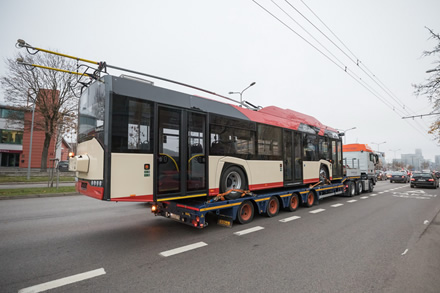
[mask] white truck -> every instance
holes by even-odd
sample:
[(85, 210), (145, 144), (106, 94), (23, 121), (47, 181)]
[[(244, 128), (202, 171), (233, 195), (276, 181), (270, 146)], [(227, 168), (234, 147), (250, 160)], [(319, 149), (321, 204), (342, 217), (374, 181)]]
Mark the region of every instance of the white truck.
[(351, 180), (347, 183), (348, 194), (351, 195), (359, 194), (365, 191), (372, 192), (377, 180), (375, 173), (375, 168), (378, 163), (378, 157), (367, 144), (348, 144), (343, 146), (344, 170), (346, 177)]

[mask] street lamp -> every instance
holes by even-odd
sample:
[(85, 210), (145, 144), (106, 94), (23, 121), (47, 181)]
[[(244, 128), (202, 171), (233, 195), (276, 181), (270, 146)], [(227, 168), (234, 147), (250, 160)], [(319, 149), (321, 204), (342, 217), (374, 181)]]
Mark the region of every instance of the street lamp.
[(30, 180), (30, 174), (31, 164), (32, 148), (33, 132), (34, 120), (35, 108), (36, 104), (36, 100), (35, 100), (33, 105), (32, 112), (31, 130), (30, 139), (29, 152), (28, 165), (27, 176), (27, 180)]
[(343, 134), (344, 132), (344, 144), (346, 144), (346, 133), (347, 131), (356, 129), (356, 127), (353, 127), (345, 130), (341, 130), (342, 132)]
[(252, 86), (256, 84), (256, 82), (252, 82), (251, 84), (240, 92), (229, 92), (229, 94), (239, 94), (240, 96), (240, 106), (241, 108), (243, 104), (242, 99), (243, 92), (245, 91)]
[(382, 144), (386, 143), (386, 141), (379, 143), (372, 142), (372, 144), (376, 144), (377, 146), (378, 151), (377, 149), (378, 153), (380, 151), (379, 146)]

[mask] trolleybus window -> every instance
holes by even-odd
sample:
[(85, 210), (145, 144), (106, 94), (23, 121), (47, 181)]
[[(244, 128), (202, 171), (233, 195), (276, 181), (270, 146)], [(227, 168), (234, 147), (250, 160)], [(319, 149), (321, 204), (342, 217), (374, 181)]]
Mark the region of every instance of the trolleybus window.
[(152, 107), (150, 103), (143, 101), (126, 97), (115, 95), (113, 101), (112, 126), (112, 152), (136, 152), (151, 153), (153, 149), (151, 142), (152, 132), (151, 134), (152, 112)]
[(103, 144), (104, 136), (103, 134), (104, 130), (104, 86), (101, 82), (96, 82), (89, 87), (87, 87), (80, 98), (79, 111), (78, 142), (86, 141), (95, 137)]

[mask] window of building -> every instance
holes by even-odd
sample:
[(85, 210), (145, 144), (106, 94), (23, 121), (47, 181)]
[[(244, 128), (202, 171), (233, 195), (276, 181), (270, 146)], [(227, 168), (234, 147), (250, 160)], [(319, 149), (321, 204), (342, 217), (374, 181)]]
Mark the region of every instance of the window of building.
[(4, 129), (0, 130), (0, 143), (17, 144), (22, 144), (23, 136), (23, 131), (9, 130), (2, 130)]

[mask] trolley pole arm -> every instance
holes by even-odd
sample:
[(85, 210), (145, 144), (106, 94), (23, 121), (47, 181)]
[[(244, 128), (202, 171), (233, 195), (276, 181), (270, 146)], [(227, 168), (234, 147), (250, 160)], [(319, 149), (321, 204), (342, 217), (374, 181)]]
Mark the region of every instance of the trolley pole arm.
[(40, 48), (34, 47), (27, 43), (23, 40), (18, 38), (16, 46), (23, 48), (31, 49), (36, 51), (35, 53), (39, 51), (64, 57), (76, 60), (94, 64), (96, 65), (100, 65), (102, 63), (98, 62), (89, 60), (77, 57), (64, 54), (48, 50)]
[(24, 62), (25, 61), (21, 58), (17, 58), (17, 63), (21, 65), (30, 66), (45, 69), (62, 72), (66, 73), (73, 74), (81, 76), (87, 76), (93, 79), (96, 79), (96, 76), (90, 74), (84, 73), (75, 72), (62, 69), (49, 67), (36, 64), (32, 64)]

